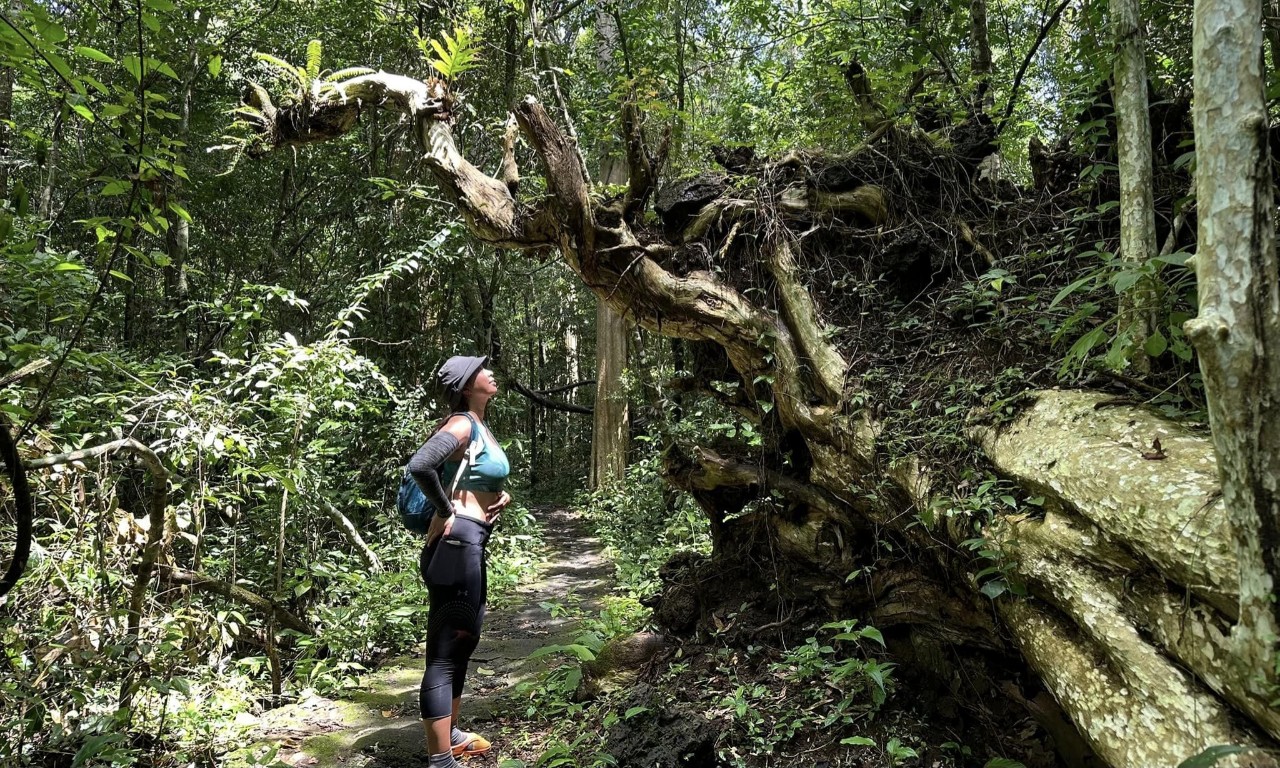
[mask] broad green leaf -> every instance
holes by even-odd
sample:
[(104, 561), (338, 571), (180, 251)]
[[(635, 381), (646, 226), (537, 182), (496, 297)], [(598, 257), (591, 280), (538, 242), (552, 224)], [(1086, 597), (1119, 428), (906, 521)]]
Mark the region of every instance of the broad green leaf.
[(860, 746), (875, 746), (876, 742), (869, 738), (861, 736), (854, 736), (841, 739), (841, 745)]
[(176, 202), (170, 201), (168, 204), (169, 209), (180, 218), (187, 222), (191, 222), (192, 218), (189, 212), (182, 206)]
[(1157, 357), (1164, 353), (1168, 347), (1168, 342), (1164, 335), (1157, 329), (1146, 341), (1144, 345), (1144, 351), (1151, 357)]
[(878, 643), (883, 647), (885, 643), (882, 633), (876, 627), (865, 627), (858, 632), (863, 637), (870, 639)]
[(122, 272), (113, 269), (109, 271), (110, 275), (120, 280), (131, 283), (134, 281), (129, 276)]
[(84, 266), (80, 264), (72, 262), (62, 262), (55, 266), (52, 271), (56, 272), (75, 271), (85, 270)]
[(129, 74), (133, 76), (134, 80), (140, 82), (143, 74), (142, 63), (136, 55), (128, 55), (123, 58), (122, 65)]
[(92, 123), (95, 122), (95, 117), (92, 111), (86, 106), (80, 103), (70, 104), (71, 109), (81, 116), (88, 122)]
[(108, 55), (94, 48), (86, 46), (76, 46), (74, 49), (77, 54), (93, 60), (104, 63), (115, 64), (115, 60)]
[[(74, 87), (79, 85), (74, 75), (72, 70), (65, 60), (58, 54), (50, 50), (45, 50), (43, 54), (50, 64), (63, 79)], [(80, 90), (82, 86), (76, 89)]]
[(210, 58), (207, 63), (207, 70), (210, 76), (217, 78), (221, 71), (223, 61), (221, 55), (215, 55)]

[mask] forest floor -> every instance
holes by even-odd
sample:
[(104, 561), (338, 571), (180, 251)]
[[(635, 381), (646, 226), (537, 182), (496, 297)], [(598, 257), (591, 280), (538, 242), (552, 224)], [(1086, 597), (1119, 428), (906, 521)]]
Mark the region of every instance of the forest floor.
[[(579, 630), (574, 614), (593, 614), (611, 586), (613, 565), (602, 557), (600, 542), (589, 534), (585, 521), (567, 509), (553, 509), (538, 515), (545, 527), (546, 559), (537, 579), (520, 587), (488, 612), (481, 641), (474, 656), (463, 701), (462, 726), (490, 737), (495, 746), (488, 756), (467, 760), (467, 766), (496, 766), (512, 758), (533, 763), (540, 751), (539, 727), (522, 718), (528, 704), (517, 699), (517, 685), (536, 678), (537, 673), (553, 662), (551, 657), (529, 657), (543, 646), (572, 643)], [(362, 687), (336, 699), (314, 696), (263, 714), (255, 735), (259, 742), (279, 745), (277, 759), (289, 765), (323, 768), (409, 768), (427, 765), (423, 726), (419, 718), (418, 692), (424, 664), (421, 648), (419, 654), (392, 659), (364, 678)], [(577, 605), (573, 612), (563, 610), (568, 603)]]

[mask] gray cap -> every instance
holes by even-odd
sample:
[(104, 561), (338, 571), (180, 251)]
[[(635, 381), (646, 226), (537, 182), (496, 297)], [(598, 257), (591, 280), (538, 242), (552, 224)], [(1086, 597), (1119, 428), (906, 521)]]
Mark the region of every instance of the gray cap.
[(488, 360), (487, 356), (474, 357), (470, 356), (453, 356), (444, 362), (437, 373), (437, 379), (442, 391), (442, 395), (452, 410), (456, 410), (460, 406), (463, 396), (463, 390)]

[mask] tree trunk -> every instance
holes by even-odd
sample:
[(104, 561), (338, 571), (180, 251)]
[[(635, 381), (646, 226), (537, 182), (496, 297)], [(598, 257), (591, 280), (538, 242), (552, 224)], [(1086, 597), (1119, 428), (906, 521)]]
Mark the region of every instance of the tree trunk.
[(1187, 334), (1199, 352), (1224, 499), (1238, 557), (1239, 618), (1232, 630), (1233, 648), (1250, 693), (1275, 698), (1280, 606), (1274, 597), (1280, 578), (1280, 279), (1274, 235), (1274, 194), (1268, 146), (1268, 126), (1262, 70), (1262, 1), (1198, 0), (1195, 10), (1194, 44), (1195, 120), (1199, 236), (1196, 260), (1200, 314), (1186, 324)]
[[(1121, 226), (1121, 258), (1127, 269), (1136, 269), (1157, 255), (1154, 204), (1152, 156), (1152, 135), (1148, 105), (1145, 54), (1145, 36), (1142, 29), (1139, 0), (1109, 0), (1115, 51), (1114, 78), (1114, 100), (1117, 120)], [(1156, 326), (1154, 315), (1156, 298), (1153, 280), (1143, 277), (1121, 295), (1119, 310), (1119, 333), (1127, 337), (1132, 350), (1128, 358), (1138, 372), (1147, 372), (1151, 367), (1145, 347)]]
[(13, 161), (11, 142), (11, 130), (14, 80), (14, 69), (10, 67), (0, 67), (0, 201), (8, 201), (9, 189), (10, 167)]
[(987, 0), (971, 0), (970, 12), (971, 74), (975, 89), (974, 109), (984, 114), (988, 113), (993, 105), (993, 95), (990, 91), (990, 81), (992, 66), (992, 56), (989, 40), (987, 10)]
[[(174, 315), (175, 325), (170, 336), (174, 351), (185, 352), (189, 350), (186, 310), (189, 302), (189, 286), (186, 269), (186, 264), (189, 252), (190, 224), (186, 217), (178, 214), (173, 206), (182, 207), (182, 181), (175, 175), (169, 182), (166, 201), (171, 204), (165, 214), (172, 222), (165, 235), (167, 255), (170, 261), (163, 269), (166, 309)], [(188, 142), (195, 84), (199, 76), (202, 65), (199, 55), (200, 46), (208, 27), (210, 13), (199, 13), (197, 35), (191, 43), (186, 70), (183, 77), (182, 106), (178, 137), (182, 147)]]
[[(628, 328), (623, 318), (601, 300), (596, 307), (596, 361), (597, 381), (593, 421), (591, 462), (588, 487), (595, 489), (624, 477), (629, 443), (629, 406), (622, 376), (628, 359)], [(612, 60), (619, 49), (620, 30), (616, 19), (602, 7), (596, 9), (597, 55), (601, 71), (612, 77), (617, 72)], [(600, 162), (599, 179), (605, 185), (626, 185), (629, 181), (628, 167), (623, 156), (607, 145)]]
[(589, 485), (593, 489), (622, 478), (626, 466), (629, 432), (629, 406), (622, 376), (627, 360), (627, 327), (622, 317), (602, 301), (597, 306), (596, 326), (597, 330), (597, 378), (592, 443), (592, 458)]

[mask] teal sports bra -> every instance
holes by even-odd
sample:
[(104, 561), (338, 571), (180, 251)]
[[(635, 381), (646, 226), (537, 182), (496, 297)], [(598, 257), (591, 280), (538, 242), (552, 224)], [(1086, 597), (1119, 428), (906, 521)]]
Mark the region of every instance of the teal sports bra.
[[(471, 440), (467, 451), (473, 450), (476, 443), (480, 442), (480, 448), (468, 465), (457, 483), (456, 489), (497, 493), (502, 491), (507, 477), (510, 473), (510, 463), (505, 453), (486, 427), (482, 426), (472, 414), (465, 413), (472, 423)], [(451, 478), (457, 473), (459, 462), (446, 462), (442, 469), (442, 477)]]

